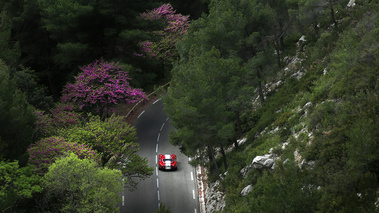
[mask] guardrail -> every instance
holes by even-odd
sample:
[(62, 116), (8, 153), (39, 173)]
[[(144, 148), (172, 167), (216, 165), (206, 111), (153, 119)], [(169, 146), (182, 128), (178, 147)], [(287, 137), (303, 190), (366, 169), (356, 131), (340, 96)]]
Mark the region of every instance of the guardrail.
[[(148, 95), (147, 96), (148, 101), (150, 99), (148, 98), (155, 94), (160, 90), (163, 88), (167, 87), (170, 83), (170, 82), (167, 83), (159, 87), (157, 88), (159, 89), (157, 89)], [(125, 119), (129, 117), (129, 116), (134, 110), (137, 106), (143, 102), (147, 101), (145, 100), (141, 100), (138, 102), (132, 107), (124, 118)]]

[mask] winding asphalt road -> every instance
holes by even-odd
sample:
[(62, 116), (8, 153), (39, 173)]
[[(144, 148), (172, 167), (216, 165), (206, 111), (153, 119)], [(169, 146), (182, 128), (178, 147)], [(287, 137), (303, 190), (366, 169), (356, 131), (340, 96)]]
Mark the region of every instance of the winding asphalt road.
[[(154, 168), (153, 175), (147, 179), (139, 182), (137, 191), (130, 192), (125, 190), (122, 195), (122, 205), (120, 209), (122, 213), (154, 213), (162, 202), (166, 207), (170, 207), (172, 213), (195, 213), (199, 212), (198, 190), (197, 187), (195, 168), (188, 164), (188, 158), (180, 152), (178, 148), (169, 143), (169, 131), (174, 128), (170, 124), (168, 118), (163, 110), (163, 103), (158, 99), (144, 109), (134, 120), (134, 125), (137, 131), (138, 141), (140, 145), (139, 155), (148, 159), (148, 165)], [(178, 168), (176, 171), (164, 171), (158, 170), (157, 154), (177, 154)]]

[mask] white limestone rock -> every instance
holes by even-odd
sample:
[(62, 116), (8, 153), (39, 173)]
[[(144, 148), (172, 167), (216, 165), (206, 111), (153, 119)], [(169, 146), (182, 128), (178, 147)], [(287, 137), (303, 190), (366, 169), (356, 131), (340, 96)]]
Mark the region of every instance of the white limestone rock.
[(355, 0), (350, 0), (348, 4), (347, 3), (347, 7), (353, 7), (357, 4), (355, 4)]
[(263, 156), (256, 156), (253, 160), (252, 164), (255, 169), (258, 169), (271, 168), (274, 163), (274, 159), (272, 159), (272, 155), (267, 154)]
[(206, 208), (206, 213), (211, 213), (215, 211), (222, 211), (224, 208), (226, 204), (225, 203), (225, 196), (222, 192), (218, 191), (220, 183), (221, 182), (217, 181), (214, 183), (210, 183), (208, 184), (205, 192)]
[(249, 185), (245, 187), (241, 192), (241, 196), (245, 196), (249, 194), (253, 189), (253, 186), (251, 185)]

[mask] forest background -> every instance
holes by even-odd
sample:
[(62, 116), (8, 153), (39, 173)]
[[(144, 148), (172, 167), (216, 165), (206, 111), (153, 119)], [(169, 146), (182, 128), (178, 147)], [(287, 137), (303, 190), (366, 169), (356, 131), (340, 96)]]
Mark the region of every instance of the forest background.
[[(117, 193), (123, 185), (133, 190), (137, 185), (128, 178), (122, 183), (121, 176), (147, 178), (151, 173), (145, 159), (139, 158), (134, 129), (115, 114), (115, 104), (131, 105), (146, 98), (145, 94), (168, 82), (170, 86), (164, 99), (165, 109), (175, 129), (170, 136), (171, 143), (179, 145), (184, 153), (195, 158), (194, 163), (208, 168), (209, 182), (220, 181), (220, 191), (226, 194), (226, 212), (374, 212), (378, 210), (379, 147), (378, 102), (379, 77), (378, 72), (378, 2), (373, 0), (350, 1), (346, 0), (195, 0), (150, 1), (62, 0), (25, 0), (9, 1), (1, 0), (0, 28), (0, 172), (0, 208), (7, 212), (43, 212), (52, 210), (82, 212), (98, 209), (105, 211), (117, 211)], [(275, 168), (250, 169), (244, 174), (240, 172), (257, 157), (269, 153), (276, 156)], [(242, 197), (240, 192), (247, 185), (253, 185), (251, 193)], [(241, 138), (246, 138), (245, 144), (238, 143)], [(64, 171), (70, 165), (74, 165), (72, 170)], [(86, 176), (78, 168), (86, 169)]]

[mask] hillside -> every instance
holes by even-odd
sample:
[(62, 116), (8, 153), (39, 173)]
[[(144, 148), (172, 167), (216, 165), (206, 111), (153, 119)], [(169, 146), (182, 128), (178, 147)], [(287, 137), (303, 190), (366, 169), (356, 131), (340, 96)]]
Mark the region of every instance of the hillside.
[[(167, 111), (176, 129), (170, 136), (174, 144), (180, 145), (185, 153), (198, 159), (194, 164), (203, 165), (208, 171), (206, 203), (207, 212), (375, 212), (379, 209), (378, 187), (379, 169), (379, 113), (379, 87), (378, 4), (373, 1), (326, 1), (322, 3), (336, 10), (335, 24), (330, 18), (330, 8), (323, 7), (326, 12), (320, 15), (314, 25), (308, 20), (309, 24), (296, 29), (293, 25), (285, 30), (285, 48), (276, 51), (275, 32), (272, 46), (264, 40), (271, 36), (262, 36), (270, 28), (248, 36), (238, 34), (237, 18), (249, 15), (242, 9), (263, 6), (258, 4), (252, 5), (245, 2), (219, 1), (210, 5), (210, 14), (192, 23), (192, 30), (179, 46), (182, 60), (174, 66), (172, 83), (165, 101)], [(258, 69), (264, 77), (253, 78), (238, 73), (248, 72), (249, 68)], [(249, 42), (256, 52), (246, 56), (247, 51), (242, 48)], [(281, 64), (275, 66), (279, 52)], [(308, 5), (322, 1), (307, 1)], [(229, 91), (239, 93), (234, 97)], [(270, 53), (265, 52), (265, 48), (270, 49)], [(258, 58), (261, 52), (264, 58)], [(199, 153), (202, 146), (205, 151)], [(260, 13), (262, 20), (266, 17)], [(312, 11), (308, 8), (309, 17)], [(256, 36), (254, 41), (248, 40)]]

